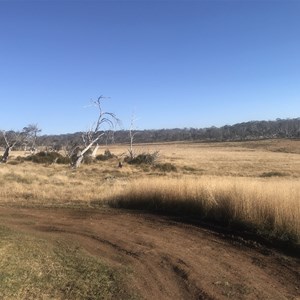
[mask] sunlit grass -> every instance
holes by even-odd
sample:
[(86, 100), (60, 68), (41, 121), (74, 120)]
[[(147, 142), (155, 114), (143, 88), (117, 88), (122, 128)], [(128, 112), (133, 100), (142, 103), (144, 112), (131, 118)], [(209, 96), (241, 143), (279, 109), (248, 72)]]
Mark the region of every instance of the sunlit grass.
[[(178, 143), (147, 145), (135, 145), (137, 153), (160, 151), (158, 163), (160, 167), (128, 165), (124, 163), (122, 168), (118, 168), (118, 161), (126, 151), (126, 145), (110, 145), (111, 152), (118, 155), (118, 159), (99, 161), (90, 165), (83, 165), (76, 171), (65, 165), (40, 165), (29, 162), (0, 164), (0, 205), (79, 206), (102, 206), (108, 203), (113, 206), (166, 212), (181, 215), (193, 215), (200, 219), (225, 225), (253, 228), (255, 231), (282, 239), (291, 239), (299, 241), (300, 228), (300, 156), (298, 152), (299, 141), (280, 141), (196, 144)], [(21, 153), (13, 153), (10, 163), (15, 161), (13, 156), (17, 157)], [(103, 153), (104, 148), (97, 153)]]
[[(119, 170), (114, 167), (116, 166), (105, 168), (105, 172), (103, 172), (103, 165), (99, 168), (91, 166), (84, 166), (78, 171), (71, 170), (67, 165), (53, 165), (49, 166), (39, 165), (32, 163), (23, 163), (19, 165), (5, 165), (0, 167), (0, 184), (1, 190), (0, 199), (0, 203), (23, 205), (29, 204), (52, 205), (65, 205), (67, 201), (72, 203), (81, 202), (88, 204), (90, 201), (104, 197), (107, 197), (116, 192), (124, 180), (124, 176), (127, 176), (126, 168)], [(116, 182), (116, 178), (118, 178), (119, 183)]]
[(262, 234), (284, 240), (300, 241), (300, 182), (296, 180), (286, 180), (278, 179), (268, 180), (248, 178), (203, 177), (199, 178), (183, 178), (179, 179), (169, 178), (158, 178), (136, 180), (129, 185), (120, 193), (111, 198), (110, 204), (114, 207), (119, 207), (167, 213), (183, 216), (189, 216), (222, 225), (250, 229)]

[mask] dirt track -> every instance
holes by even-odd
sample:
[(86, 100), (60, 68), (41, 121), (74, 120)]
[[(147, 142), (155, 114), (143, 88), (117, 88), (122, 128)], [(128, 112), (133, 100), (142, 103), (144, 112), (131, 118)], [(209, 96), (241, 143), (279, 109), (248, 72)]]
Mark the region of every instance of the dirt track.
[(249, 246), (246, 241), (235, 239), (227, 239), (222, 235), (209, 230), (168, 220), (161, 217), (108, 209), (98, 210), (11, 208), (0, 207), (0, 219), (2, 224), (12, 228), (41, 234), (45, 239), (62, 239), (78, 243), (87, 251), (93, 255), (99, 256), (108, 264), (114, 267), (127, 265), (133, 273), (128, 277), (128, 288), (135, 290), (138, 294), (147, 299), (296, 299), (300, 299), (300, 259), (285, 256), (267, 248), (259, 246), (255, 247), (255, 243)]

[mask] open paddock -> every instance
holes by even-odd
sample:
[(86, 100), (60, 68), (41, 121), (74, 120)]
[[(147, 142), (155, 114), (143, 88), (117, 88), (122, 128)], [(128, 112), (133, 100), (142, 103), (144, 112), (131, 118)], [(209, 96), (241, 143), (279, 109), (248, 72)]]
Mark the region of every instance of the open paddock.
[[(112, 159), (85, 164), (75, 170), (66, 165), (58, 164), (39, 164), (17, 159), (25, 153), (13, 151), (8, 163), (0, 165), (0, 256), (1, 260), (0, 295), (2, 299), (138, 299), (298, 299), (300, 292), (299, 280), (300, 268), (299, 258), (285, 255), (275, 250), (277, 243), (299, 256), (300, 232), (300, 164), (299, 141), (274, 140), (270, 141), (223, 143), (170, 143), (134, 145), (136, 154), (159, 151), (158, 161), (151, 165), (133, 165), (124, 163), (122, 168), (118, 168), (118, 162), (123, 160), (128, 150), (128, 145), (112, 145), (100, 148), (98, 154), (103, 154), (107, 148), (117, 156)], [(204, 227), (191, 225), (188, 220), (201, 223)], [(270, 242), (273, 248), (261, 243), (261, 239)]]

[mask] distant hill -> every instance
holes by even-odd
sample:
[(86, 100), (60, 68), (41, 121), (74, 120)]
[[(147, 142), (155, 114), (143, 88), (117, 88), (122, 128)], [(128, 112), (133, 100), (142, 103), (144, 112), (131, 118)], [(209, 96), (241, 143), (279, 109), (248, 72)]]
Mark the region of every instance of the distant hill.
[[(273, 121), (252, 121), (240, 123), (232, 125), (226, 125), (221, 127), (197, 128), (180, 128), (151, 130), (136, 130), (137, 133), (134, 140), (135, 143), (165, 142), (176, 141), (238, 141), (263, 139), (286, 138), (300, 138), (300, 118), (296, 118), (292, 119), (277, 119)], [(58, 149), (70, 143), (82, 143), (82, 131), (70, 134), (52, 135), (43, 135), (38, 138), (38, 144)], [(129, 133), (127, 129), (113, 132), (106, 132), (100, 143), (102, 144), (119, 143), (129, 143)]]

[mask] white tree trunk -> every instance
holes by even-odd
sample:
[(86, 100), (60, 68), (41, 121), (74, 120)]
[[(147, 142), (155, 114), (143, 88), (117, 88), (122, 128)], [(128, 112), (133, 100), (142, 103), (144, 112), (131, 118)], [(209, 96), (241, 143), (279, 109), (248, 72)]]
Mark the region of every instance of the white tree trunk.
[(96, 157), (99, 146), (98, 144), (97, 144), (93, 151), (91, 155), (91, 157), (95, 158)]
[(81, 151), (78, 151), (77, 156), (77, 158), (75, 162), (73, 167), (76, 168), (78, 168), (81, 164), (84, 156), (83, 155)]
[(8, 159), (12, 146), (10, 146), (6, 147), (6, 148), (1, 161), (4, 163), (6, 163)]
[(98, 140), (104, 133), (101, 134), (88, 145), (83, 151), (79, 151), (77, 154), (77, 157), (75, 161), (72, 165), (74, 168), (78, 168), (81, 164), (82, 161), (84, 157), (84, 155)]

